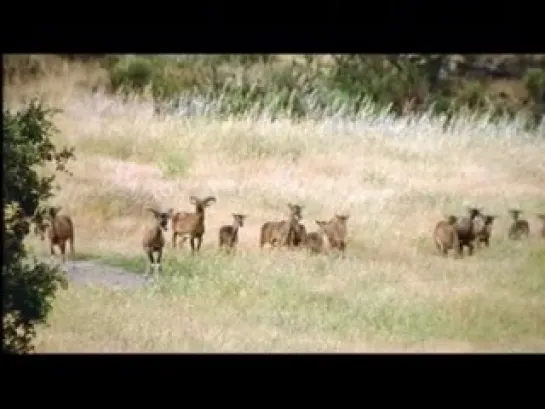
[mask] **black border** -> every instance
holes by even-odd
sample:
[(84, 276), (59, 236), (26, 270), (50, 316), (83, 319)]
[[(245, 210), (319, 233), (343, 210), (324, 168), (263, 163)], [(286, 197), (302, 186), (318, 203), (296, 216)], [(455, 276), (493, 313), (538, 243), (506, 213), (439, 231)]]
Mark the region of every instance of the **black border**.
[[(207, 400), (218, 398), (222, 401), (230, 396), (238, 404), (245, 398), (250, 398), (259, 390), (263, 391), (251, 401), (259, 406), (263, 400), (279, 399), (281, 393), (303, 395), (306, 403), (316, 399), (324, 403), (325, 394), (335, 395), (335, 404), (355, 393), (358, 404), (407, 403), (410, 398), (416, 398), (420, 403), (431, 398), (435, 405), (443, 405), (468, 394), (475, 395), (465, 402), (480, 404), (476, 399), (480, 394), (485, 404), (500, 402), (507, 403), (508, 394), (516, 393), (517, 404), (523, 404), (524, 398), (532, 399), (532, 392), (539, 393), (542, 382), (541, 371), (545, 362), (545, 355), (521, 354), (275, 354), (80, 354), (44, 354), (23, 356), (3, 355), (0, 360), (4, 377), (1, 390), (13, 392), (19, 387), (31, 388), (23, 398), (26, 404), (29, 400), (47, 401), (46, 396), (51, 395), (52, 400), (81, 400), (107, 394), (113, 397), (107, 402), (114, 404), (113, 396), (118, 395), (126, 405), (133, 399), (143, 404), (143, 395), (153, 393), (155, 400), (175, 395), (175, 404), (182, 405), (186, 395), (196, 392)], [(378, 402), (373, 402), (372, 394), (378, 394)], [(73, 398), (68, 396), (79, 393), (86, 395)]]
[[(539, 13), (518, 13), (516, 7), (506, 11), (504, 19), (499, 2), (491, 6), (482, 5), (483, 13), (479, 14), (478, 4), (472, 4), (470, 9), (463, 9), (463, 3), (455, 3), (459, 14), (453, 13), (452, 5), (431, 10), (429, 5), (413, 3), (406, 10), (396, 3), (387, 4), (384, 11), (372, 9), (366, 4), (362, 10), (350, 6), (343, 12), (322, 8), (328, 19), (320, 19), (318, 4), (303, 7), (303, 14), (293, 7), (280, 15), (272, 10), (260, 10), (258, 14), (236, 15), (236, 9), (209, 12), (193, 17), (190, 10), (184, 10), (183, 19), (177, 10), (172, 8), (173, 21), (159, 21), (153, 14), (143, 19), (134, 19), (129, 13), (116, 17), (114, 13), (107, 23), (81, 15), (81, 22), (68, 24), (53, 22), (47, 25), (30, 23), (21, 28), (16, 21), (6, 19), (2, 27), (4, 53), (231, 53), (411, 53), (520, 53), (545, 52), (545, 46), (541, 39)], [(266, 17), (271, 17), (276, 24), (267, 23)], [(49, 19), (48, 11), (44, 11), (43, 19)]]
[[(183, 394), (204, 392), (206, 398), (231, 398), (237, 402), (260, 389), (267, 394), (258, 395), (254, 404), (279, 397), (281, 392), (304, 395), (305, 403), (336, 390), (334, 403), (356, 391), (356, 404), (372, 403), (372, 392), (379, 392), (378, 405), (397, 399), (404, 403), (414, 396), (420, 401), (440, 393), (434, 401), (438, 405), (469, 393), (486, 395), (484, 402), (490, 404), (521, 388), (525, 392), (517, 396), (517, 403), (538, 390), (545, 355), (469, 354), (410, 354), (345, 354), (207, 355), (203, 354), (149, 355), (74, 355), (1, 356), (0, 367), (5, 375), (2, 389), (9, 392), (23, 386), (23, 402), (29, 403), (28, 399), (63, 401), (70, 394), (82, 393), (77, 399), (87, 400), (106, 393), (119, 396), (124, 404), (150, 393), (176, 399), (175, 404), (183, 404)], [(273, 26), (239, 23), (226, 13), (213, 23), (192, 26), (186, 21), (192, 19), (190, 12), (178, 13), (178, 23), (162, 22), (156, 26), (146, 21), (125, 26), (118, 24), (105, 25), (96, 21), (91, 25), (80, 24), (69, 27), (56, 23), (41, 26), (30, 23), (15, 30), (7, 21), (2, 26), (4, 53), (207, 53), (252, 52), (289, 53), (398, 52), (489, 53), (544, 52), (544, 44), (539, 42), (538, 24), (531, 21), (532, 16), (524, 15), (524, 24), (515, 26), (516, 16), (511, 9), (511, 24), (493, 16), (494, 10), (487, 10), (487, 18), (472, 24), (445, 12), (440, 25), (430, 26), (428, 17), (421, 8), (400, 18), (388, 14), (388, 24), (376, 22), (377, 11), (361, 12), (348, 7), (343, 14), (331, 11), (330, 20), (319, 21), (307, 13), (301, 22)], [(286, 13), (272, 17), (277, 21), (291, 13), (291, 9), (282, 9)], [(346, 20), (355, 13), (356, 22)], [(391, 10), (399, 6), (389, 3)]]

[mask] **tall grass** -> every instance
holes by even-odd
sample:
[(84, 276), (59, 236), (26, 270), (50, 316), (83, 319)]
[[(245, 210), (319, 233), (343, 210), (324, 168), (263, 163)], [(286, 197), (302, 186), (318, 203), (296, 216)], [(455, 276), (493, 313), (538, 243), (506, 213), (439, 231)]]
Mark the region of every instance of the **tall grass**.
[[(124, 267), (137, 273), (145, 271), (145, 259), (141, 246), (142, 231), (151, 218), (143, 209), (148, 205), (190, 210), (189, 195), (215, 195), (219, 201), (207, 210), (204, 244), (200, 254), (191, 258), (187, 249), (174, 250), (167, 244), (164, 272), (150, 288), (130, 290), (73, 286), (58, 297), (49, 328), (42, 328), (39, 338), (40, 351), (246, 351), (509, 350), (545, 350), (543, 321), (545, 278), (541, 271), (545, 247), (534, 231), (537, 222), (532, 213), (545, 209), (544, 125), (530, 133), (519, 120), (492, 122), (468, 114), (454, 117), (446, 129), (440, 119), (428, 114), (399, 119), (376, 111), (369, 103), (355, 116), (344, 116), (340, 105), (327, 114), (318, 108), (309, 118), (293, 118), (264, 110), (244, 117), (217, 112), (217, 101), (205, 101), (191, 114), (154, 114), (153, 104), (141, 98), (117, 98), (100, 93), (84, 94), (66, 79), (34, 85), (51, 105), (64, 110), (55, 121), (61, 132), (56, 142), (76, 146), (77, 161), (72, 167), (73, 176), (58, 179), (62, 187), (53, 201), (73, 216), (76, 224), (76, 251), (106, 263)], [(316, 230), (314, 221), (331, 217), (336, 212), (350, 212), (347, 259), (258, 249), (258, 232), (263, 221), (286, 218), (288, 201), (304, 204), (304, 222), (308, 230)], [(462, 214), (470, 203), (501, 216), (495, 224), (491, 247), (459, 260), (438, 256), (430, 236), (435, 222), (447, 213)], [(248, 214), (236, 256), (230, 257), (217, 253), (217, 229), (238, 212)], [(522, 207), (534, 230), (529, 240), (517, 243), (506, 240), (507, 207)], [(12, 109), (32, 87), (9, 88), (6, 102)], [(38, 253), (47, 254), (44, 244), (31, 237), (28, 242)]]

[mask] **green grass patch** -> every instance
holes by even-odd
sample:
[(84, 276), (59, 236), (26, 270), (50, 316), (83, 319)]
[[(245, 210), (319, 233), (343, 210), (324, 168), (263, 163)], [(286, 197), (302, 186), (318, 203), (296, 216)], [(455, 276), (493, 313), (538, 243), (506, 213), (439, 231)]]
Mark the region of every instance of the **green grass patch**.
[[(414, 342), (445, 339), (470, 342), (493, 342), (499, 339), (516, 341), (518, 337), (545, 337), (545, 328), (541, 326), (543, 303), (539, 297), (545, 290), (545, 277), (539, 273), (545, 257), (543, 250), (535, 249), (526, 250), (527, 260), (504, 267), (485, 254), (493, 249), (483, 250), (478, 256), (449, 263), (442, 273), (440, 267), (444, 262), (441, 258), (433, 259), (437, 267), (435, 274), (429, 262), (417, 261), (407, 265), (414, 271), (423, 270), (430, 272), (420, 276), (432, 290), (419, 295), (408, 291), (402, 275), (395, 279), (386, 279), (392, 268), (387, 260), (340, 260), (333, 257), (311, 257), (285, 252), (257, 254), (240, 254), (234, 257), (209, 250), (195, 257), (185, 254), (166, 256), (156, 290), (165, 296), (183, 296), (196, 302), (205, 298), (212, 305), (234, 309), (252, 325), (265, 325), (279, 328), (290, 333), (326, 333), (345, 338), (368, 336), (386, 342), (393, 339)], [(144, 271), (145, 257), (116, 258), (102, 258), (103, 262), (137, 272)], [(333, 273), (344, 286), (321, 288), (320, 283)], [(456, 296), (456, 288), (475, 286), (476, 291)]]
[(181, 151), (176, 150), (168, 152), (164, 154), (159, 162), (159, 166), (162, 171), (164, 176), (172, 178), (179, 177), (183, 177), (187, 175), (190, 169), (194, 159), (194, 155), (187, 151)]

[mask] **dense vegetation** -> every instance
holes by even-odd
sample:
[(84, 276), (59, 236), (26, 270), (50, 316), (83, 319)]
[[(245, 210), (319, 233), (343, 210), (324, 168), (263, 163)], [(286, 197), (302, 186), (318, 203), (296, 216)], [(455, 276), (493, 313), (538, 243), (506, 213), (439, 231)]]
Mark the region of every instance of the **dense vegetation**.
[[(318, 116), (331, 116), (356, 117), (370, 102), (378, 112), (386, 110), (398, 115), (428, 111), (443, 115), (447, 119), (461, 109), (490, 114), (492, 118), (518, 115), (527, 120), (530, 127), (541, 121), (545, 112), (545, 55), (442, 55), (438, 54), (374, 55), (314, 55), (288, 56), (253, 54), (247, 55), (132, 56), (94, 55), (62, 55), (67, 60), (98, 64), (107, 72), (105, 84), (93, 84), (93, 88), (104, 87), (107, 91), (129, 95), (148, 95), (154, 98), (157, 113), (166, 108), (179, 110), (185, 113), (212, 113), (216, 115), (234, 115), (263, 114), (273, 117), (288, 116), (295, 118)], [(9, 57), (5, 68), (8, 76), (16, 73), (37, 76), (44, 67), (39, 58), (24, 56)]]
[(44, 323), (51, 308), (51, 302), (59, 285), (65, 285), (66, 281), (59, 269), (29, 258), (24, 245), (24, 239), (30, 232), (30, 224), (41, 214), (40, 207), (53, 193), (54, 174), (47, 176), (39, 176), (36, 167), (44, 168), (49, 163), (56, 164), (56, 171), (65, 171), (66, 162), (73, 156), (73, 149), (56, 150), (50, 138), (55, 129), (49, 117), (54, 113), (45, 108), (38, 102), (33, 100), (23, 109), (15, 114), (4, 110), (3, 124), (4, 228), (4, 241), (2, 275), (3, 331), (2, 352), (25, 353), (32, 351), (36, 324)]

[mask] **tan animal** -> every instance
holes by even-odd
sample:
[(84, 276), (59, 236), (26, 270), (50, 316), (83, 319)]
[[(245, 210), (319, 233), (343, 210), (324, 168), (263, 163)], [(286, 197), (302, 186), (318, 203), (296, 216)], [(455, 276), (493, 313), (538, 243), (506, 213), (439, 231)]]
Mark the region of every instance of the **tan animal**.
[(302, 212), (303, 206), (297, 204), (287, 203), (290, 210), (290, 216), (288, 220), (276, 221), (268, 221), (262, 225), (260, 233), (260, 247), (262, 248), (267, 243), (271, 245), (271, 247), (282, 246), (293, 247), (298, 240), (302, 240), (302, 236), (296, 237), (301, 232), (300, 221), (302, 218)]
[(58, 214), (63, 207), (57, 206), (55, 207), (49, 207), (45, 209), (45, 217), (37, 216), (36, 221), (35, 233), (44, 241), (45, 236), (45, 232), (47, 229), (50, 246), (51, 257), (55, 256), (54, 246), (58, 246), (60, 250), (63, 264), (66, 260), (65, 254), (66, 250), (66, 242), (69, 242), (70, 246), (71, 257), (73, 260), (75, 256), (74, 243), (75, 239), (74, 234), (74, 224), (70, 216)]
[(448, 250), (452, 250), (457, 251), (459, 247), (459, 243), (458, 236), (456, 230), (457, 216), (451, 215), (444, 220), (437, 222), (432, 235), (434, 243), (439, 251), (446, 257), (448, 254)]
[[(149, 263), (145, 273), (146, 276), (150, 274), (155, 264), (159, 272), (162, 269), (161, 264), (164, 246), (166, 242), (164, 236), (163, 231), (167, 231), (168, 227), (168, 220), (172, 217), (173, 209), (169, 209), (168, 212), (161, 212), (153, 208), (145, 208), (153, 214), (155, 223), (145, 231), (142, 244), (144, 251), (148, 257)], [(156, 256), (154, 260), (154, 253), (156, 253)]]
[(488, 248), (492, 231), (492, 227), (493, 223), (497, 216), (493, 215), (482, 215), (480, 218), (480, 222), (476, 228), (475, 235), (476, 233), (476, 241), (477, 247), (480, 247), (482, 243)]
[(540, 232), (541, 237), (544, 238), (545, 238), (545, 214), (544, 214), (539, 213), (535, 215), (541, 220), (542, 224)]
[(239, 228), (244, 227), (244, 222), (248, 215), (241, 214), (237, 214), (233, 213), (233, 223), (230, 225), (225, 225), (220, 227), (218, 237), (219, 235), (219, 245), (220, 249), (226, 249), (230, 250), (235, 248), (238, 242), (238, 234)]
[(476, 238), (475, 231), (475, 219), (481, 215), (481, 210), (477, 208), (469, 207), (468, 210), (468, 216), (466, 217), (459, 218), (456, 223), (456, 230), (458, 238), (458, 252), (459, 256), (463, 256), (463, 248), (465, 245), (468, 249), (468, 254), (472, 255), (474, 251), (474, 242)]
[(325, 233), (324, 229), (328, 222), (326, 221), (322, 221), (316, 220), (315, 222), (318, 226), (319, 230), (314, 232), (310, 232), (305, 235), (305, 247), (312, 253), (319, 253), (323, 251), (324, 247), (324, 237)]
[(517, 209), (507, 209), (513, 218), (513, 222), (510, 227), (508, 231), (508, 237), (513, 240), (521, 239), (523, 236), (528, 237), (530, 232), (529, 224), (527, 220), (522, 219), (518, 218), (522, 211)]
[(205, 230), (205, 208), (211, 204), (216, 202), (216, 198), (213, 196), (209, 196), (203, 199), (192, 196), (190, 198), (190, 203), (195, 205), (195, 212), (191, 213), (187, 212), (177, 212), (172, 218), (172, 244), (173, 248), (176, 248), (176, 240), (178, 235), (183, 236), (182, 241), (182, 245), (189, 237), (191, 246), (192, 254), (200, 250)]
[(326, 224), (322, 226), (324, 232), (329, 242), (331, 248), (339, 250), (343, 256), (346, 248), (347, 229), (346, 225), (350, 215), (347, 214), (335, 214), (333, 218), (329, 220)]

